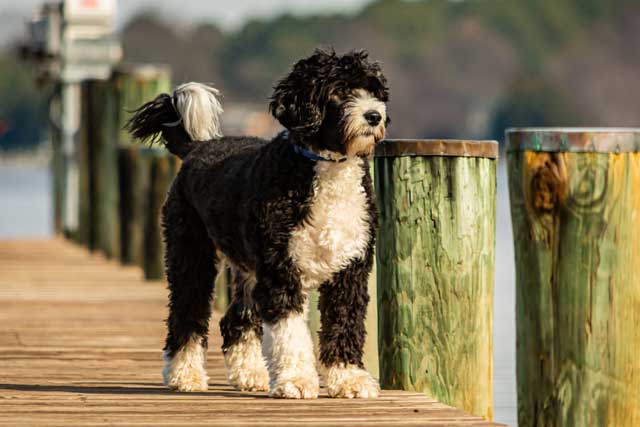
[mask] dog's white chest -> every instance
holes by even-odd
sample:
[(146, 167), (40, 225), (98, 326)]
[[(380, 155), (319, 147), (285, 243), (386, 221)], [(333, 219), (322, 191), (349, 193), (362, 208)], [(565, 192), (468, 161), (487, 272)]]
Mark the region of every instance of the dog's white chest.
[(370, 236), (368, 220), (368, 207), (366, 194), (362, 184), (363, 171), (361, 165), (362, 159), (355, 158), (339, 163), (320, 162), (315, 166), (316, 174), (311, 210), (308, 220), (293, 230), (289, 245), (289, 254), (301, 273), (302, 286), (306, 289), (313, 289), (330, 279), (332, 275), (346, 268), (352, 260), (364, 257)]

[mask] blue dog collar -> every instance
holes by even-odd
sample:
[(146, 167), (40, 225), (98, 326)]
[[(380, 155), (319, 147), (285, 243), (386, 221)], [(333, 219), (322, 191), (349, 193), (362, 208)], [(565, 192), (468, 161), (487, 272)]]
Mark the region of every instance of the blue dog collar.
[(347, 157), (342, 158), (337, 160), (332, 159), (321, 156), (298, 145), (294, 145), (294, 151), (304, 157), (313, 161), (324, 161), (329, 162), (340, 163), (346, 161)]

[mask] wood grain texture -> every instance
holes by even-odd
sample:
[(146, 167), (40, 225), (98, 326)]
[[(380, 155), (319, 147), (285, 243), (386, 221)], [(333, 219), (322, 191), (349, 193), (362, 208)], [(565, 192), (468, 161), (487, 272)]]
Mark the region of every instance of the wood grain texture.
[(212, 329), (208, 357), (208, 370), (211, 378), (209, 391), (201, 393), (172, 393), (161, 385), (161, 350), (165, 329), (163, 320), (166, 316), (166, 288), (163, 282), (143, 282), (140, 270), (133, 267), (122, 267), (61, 240), (47, 241), (0, 241), (0, 398), (0, 426), (159, 426), (163, 425), (182, 426), (300, 426), (491, 426), (495, 424), (464, 413), (418, 393), (392, 390), (384, 391), (379, 399), (369, 400), (328, 399), (323, 391), (317, 400), (297, 401), (266, 398), (266, 393), (239, 392), (227, 386), (220, 347), (221, 341), (217, 328)]
[(378, 314), (378, 331), (381, 383), (385, 387), (421, 391), (442, 401), (488, 419), (492, 419), (493, 397), (492, 385), (493, 363), (492, 336), (496, 185), (496, 161), (491, 159), (444, 157), (427, 157), (376, 158), (376, 187), (381, 213), (381, 224), (377, 248)]
[[(122, 65), (114, 74), (110, 83), (114, 89), (114, 102), (117, 106), (117, 113), (113, 120), (117, 130), (118, 152), (118, 171), (120, 182), (120, 217), (121, 261), (125, 264), (136, 264), (145, 270), (149, 278), (159, 278), (163, 276), (162, 259), (158, 254), (156, 247), (160, 245), (159, 226), (148, 228), (154, 234), (150, 236), (145, 235), (145, 221), (159, 223), (154, 212), (149, 212), (147, 208), (158, 204), (156, 194), (149, 191), (154, 185), (151, 181), (152, 167), (149, 152), (156, 153), (155, 149), (141, 149), (124, 128), (134, 109), (151, 100), (159, 94), (171, 91), (171, 72), (163, 67), (150, 66)], [(169, 187), (161, 173), (164, 167), (160, 167), (160, 172), (153, 177), (157, 179), (156, 185), (165, 189)], [(145, 258), (145, 244), (156, 251)], [(170, 168), (172, 174), (175, 166)]]
[(146, 280), (158, 280), (165, 278), (164, 251), (164, 244), (161, 225), (161, 211), (173, 178), (176, 174), (174, 157), (169, 155), (164, 149), (145, 149), (142, 153), (142, 160), (149, 165), (144, 168), (149, 171), (148, 188), (144, 191), (143, 228), (143, 269)]
[[(91, 177), (91, 165), (94, 154), (91, 142), (92, 138), (92, 130), (90, 120), (88, 119), (91, 115), (91, 104), (89, 92), (85, 88), (87, 84), (82, 84), (80, 91), (80, 122), (77, 136), (76, 153), (78, 172), (78, 225), (76, 230), (71, 233), (70, 237), (77, 243), (86, 246), (91, 249), (94, 243), (92, 233), (91, 225), (94, 221), (92, 216), (96, 213), (92, 210), (91, 189), (92, 182)], [(65, 170), (65, 175), (68, 171)], [(65, 169), (68, 167), (64, 165)]]
[(118, 186), (117, 155), (117, 109), (113, 84), (107, 81), (88, 81), (83, 84), (83, 90), (88, 98), (89, 105), (89, 116), (81, 119), (87, 122), (88, 134), (88, 141), (90, 145), (89, 174), (90, 183), (89, 188), (90, 193), (89, 197), (92, 223), (89, 225), (91, 238), (91, 248), (102, 251), (108, 258), (118, 257), (120, 248), (119, 237), (119, 224), (118, 207), (119, 203)]
[(219, 265), (219, 270), (215, 280), (214, 289), (214, 295), (213, 308), (220, 313), (224, 313), (231, 299), (232, 282), (231, 277), (231, 271), (227, 264), (224, 262)]
[(139, 185), (139, 173), (140, 155), (139, 148), (131, 145), (123, 145), (118, 148), (119, 201), (120, 239), (120, 260), (123, 265), (133, 265), (141, 258), (142, 242), (142, 229), (136, 221), (136, 216), (140, 209), (142, 198), (140, 193), (141, 189), (141, 185)]
[(508, 154), (509, 182), (517, 271), (516, 283), (518, 417), (520, 426), (640, 426), (640, 327), (640, 226), (640, 153), (607, 154), (597, 153), (549, 153), (529, 151), (515, 151)]
[(120, 144), (135, 144), (135, 142), (129, 133), (124, 127), (127, 121), (132, 115), (132, 111), (139, 107), (144, 103), (151, 100), (161, 93), (171, 93), (171, 73), (169, 69), (165, 67), (146, 64), (142, 65), (138, 65), (126, 64), (121, 66), (116, 70), (112, 79), (114, 86), (116, 89), (118, 109), (119, 113), (117, 120), (117, 129), (119, 129), (118, 140)]
[[(48, 133), (48, 138), (51, 142), (51, 158), (50, 162), (51, 184), (50, 190), (51, 192), (51, 207), (53, 216), (52, 221), (53, 230), (56, 235), (62, 235), (64, 230), (63, 221), (63, 210), (65, 198), (64, 163), (65, 165), (63, 150), (63, 138), (61, 129), (52, 124), (45, 129)], [(54, 102), (60, 103), (60, 89), (55, 89), (53, 95)]]
[(120, 204), (119, 209), (120, 216), (121, 262), (126, 265), (135, 265), (142, 266), (143, 260), (143, 244), (144, 240), (143, 231), (144, 208), (145, 192), (148, 186), (147, 181), (149, 174), (145, 163), (141, 158), (140, 148), (136, 146), (125, 146), (118, 147), (119, 193)]

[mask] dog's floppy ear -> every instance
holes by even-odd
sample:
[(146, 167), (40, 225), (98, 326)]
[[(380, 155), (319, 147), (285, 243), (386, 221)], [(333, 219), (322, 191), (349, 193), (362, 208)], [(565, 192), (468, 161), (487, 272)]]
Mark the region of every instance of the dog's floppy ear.
[(313, 55), (297, 62), (290, 74), (280, 81), (275, 88), (270, 102), (269, 109), (272, 115), (287, 129), (293, 133), (305, 137), (310, 136), (318, 132), (323, 121), (328, 92), (324, 86), (326, 82), (326, 73), (336, 58), (335, 52), (326, 52), (322, 50), (316, 50)]
[(275, 90), (271, 100), (269, 108), (272, 115), (287, 129), (296, 134), (304, 136), (308, 136), (312, 135), (318, 131), (323, 119), (323, 114), (318, 106), (311, 102), (307, 93), (304, 93), (310, 90), (304, 87), (293, 88), (283, 86), (287, 84), (282, 81)]

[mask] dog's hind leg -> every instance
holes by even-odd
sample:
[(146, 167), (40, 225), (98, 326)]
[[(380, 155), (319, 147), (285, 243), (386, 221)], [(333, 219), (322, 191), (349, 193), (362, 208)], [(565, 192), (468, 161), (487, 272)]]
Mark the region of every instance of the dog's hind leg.
[(233, 284), (233, 295), (231, 303), (220, 323), (220, 328), (223, 339), (223, 344), (222, 348), (230, 384), (241, 390), (256, 391), (269, 391), (269, 376), (262, 353), (261, 342), (263, 332), (260, 318), (258, 314), (251, 294), (255, 285), (255, 276), (233, 268), (232, 272)]
[(167, 320), (168, 333), (164, 350), (164, 362), (163, 377), (165, 385), (176, 391), (202, 391), (207, 389), (206, 358), (207, 340), (214, 281), (216, 276), (216, 250), (202, 222), (194, 209), (183, 200), (178, 193), (172, 189), (163, 208), (163, 228), (166, 246), (165, 258), (166, 270), (170, 293), (169, 308), (169, 316)]

